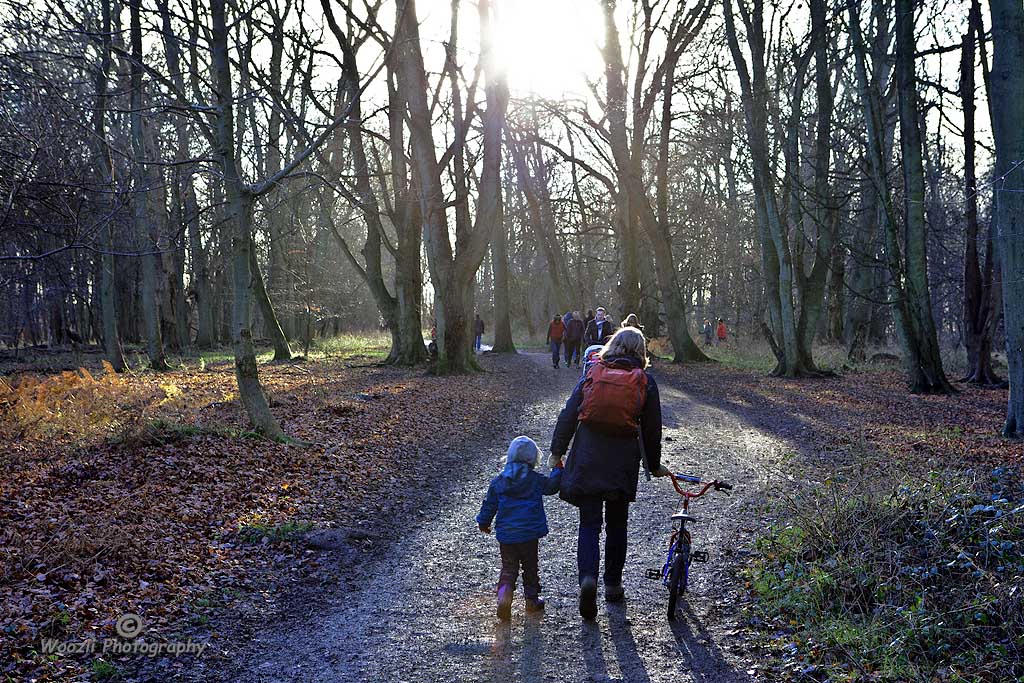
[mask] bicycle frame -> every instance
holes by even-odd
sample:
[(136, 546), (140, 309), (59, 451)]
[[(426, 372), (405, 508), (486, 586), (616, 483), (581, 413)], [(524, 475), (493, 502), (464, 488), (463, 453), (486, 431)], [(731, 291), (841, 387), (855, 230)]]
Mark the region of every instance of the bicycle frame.
[[(680, 528), (673, 528), (673, 532), (669, 542), (669, 546), (666, 561), (663, 566), (661, 572), (661, 581), (667, 587), (669, 587), (671, 568), (676, 555), (681, 546), (676, 542), (681, 539), (688, 546), (692, 546), (692, 538), (689, 532), (685, 527), (685, 521), (680, 521)], [(691, 562), (692, 560), (692, 550), (691, 552)]]
[[(678, 528), (674, 527), (669, 542), (667, 556), (659, 576), (650, 576), (650, 578), (659, 578), (667, 588), (670, 584), (670, 574), (675, 556), (684, 544), (690, 548), (690, 557), (687, 566), (694, 561), (707, 561), (708, 557), (706, 552), (692, 550), (692, 537), (686, 526), (687, 520), (683, 519), (679, 524)], [(682, 514), (688, 514), (690, 501), (704, 496), (712, 489), (717, 489), (731, 490), (731, 485), (718, 481), (704, 482), (698, 477), (687, 475), (669, 473), (674, 488), (683, 499)], [(690, 484), (702, 485), (701, 489), (696, 492), (687, 490), (680, 485), (680, 481)]]

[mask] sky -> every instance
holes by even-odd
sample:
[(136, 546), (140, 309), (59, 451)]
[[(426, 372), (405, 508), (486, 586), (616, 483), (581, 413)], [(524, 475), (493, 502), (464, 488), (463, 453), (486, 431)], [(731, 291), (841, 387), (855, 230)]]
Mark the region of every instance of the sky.
[(585, 95), (587, 91), (584, 73), (593, 78), (603, 72), (603, 63), (599, 51), (603, 36), (603, 20), (599, 4), (593, 0), (505, 0), (499, 8), (498, 29), (495, 36), (502, 64), (507, 68), (510, 90), (519, 93), (534, 93), (540, 96), (554, 99), (566, 95)]
[[(501, 66), (506, 69), (510, 90), (517, 95), (533, 94), (552, 99), (585, 95), (588, 91), (584, 73), (593, 78), (603, 73), (603, 62), (599, 51), (603, 38), (603, 18), (600, 3), (596, 0), (500, 0), (494, 4), (498, 13), (494, 38)], [(417, 0), (417, 10), (421, 23), (421, 36), (425, 41), (438, 43), (449, 38), (451, 0)], [(480, 43), (476, 3), (471, 0), (462, 0), (460, 10), (460, 26), (459, 45), (464, 68), (471, 70), (475, 65)], [(435, 68), (437, 60), (427, 55), (427, 70)]]

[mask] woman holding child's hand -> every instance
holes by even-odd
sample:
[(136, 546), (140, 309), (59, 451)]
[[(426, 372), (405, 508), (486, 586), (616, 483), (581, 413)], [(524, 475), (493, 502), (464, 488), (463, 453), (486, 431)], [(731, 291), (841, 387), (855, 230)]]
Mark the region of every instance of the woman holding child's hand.
[(578, 565), (580, 587), (579, 611), (586, 620), (597, 617), (597, 577), (600, 561), (599, 543), (603, 517), (606, 529), (604, 582), (606, 602), (623, 600), (622, 574), (626, 556), (628, 505), (635, 501), (641, 460), (655, 476), (666, 476), (670, 471), (660, 463), (662, 422), (658, 386), (647, 368), (646, 340), (638, 329), (625, 327), (616, 333), (601, 352), (601, 360), (590, 369), (577, 385), (559, 416), (552, 440), (549, 464), (558, 467), (572, 442), (561, 483), (560, 498), (579, 508)]

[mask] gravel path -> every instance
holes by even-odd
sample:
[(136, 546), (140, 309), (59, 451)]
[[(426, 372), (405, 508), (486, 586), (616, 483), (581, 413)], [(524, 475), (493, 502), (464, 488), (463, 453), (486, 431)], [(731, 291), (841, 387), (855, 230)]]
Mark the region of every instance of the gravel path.
[(546, 500), (551, 534), (541, 541), (541, 578), (548, 608), (542, 617), (526, 616), (518, 590), (511, 623), (500, 623), (494, 615), (494, 588), (499, 564), (495, 538), (478, 532), (473, 521), (490, 478), (499, 470), (509, 438), (521, 433), (534, 437), (545, 451), (558, 413), (578, 377), (576, 370), (552, 370), (545, 354), (527, 354), (535, 378), (534, 401), (486, 446), (472, 448), (461, 471), (440, 479), (443, 495), (420, 506), (428, 513), (398, 520), (398, 535), (376, 559), (362, 563), (348, 587), (314, 591), (307, 588), (230, 654), (230, 664), (203, 663), (183, 676), (192, 680), (268, 683), (325, 681), (406, 682), (547, 681), (714, 682), (761, 681), (753, 652), (749, 651), (737, 604), (742, 597), (731, 573), (737, 558), (746, 553), (754, 531), (763, 524), (761, 505), (769, 474), (775, 471), (784, 444), (733, 414), (702, 403), (664, 379), (659, 381), (665, 418), (664, 460), (674, 469), (732, 481), (736, 486), (733, 496), (711, 495), (694, 504), (691, 512), (702, 520), (693, 529), (696, 548), (709, 550), (710, 562), (695, 566), (690, 593), (675, 624), (665, 620), (666, 589), (643, 576), (647, 568), (660, 567), (670, 528), (669, 517), (680, 501), (667, 480), (641, 481), (638, 502), (631, 507), (625, 603), (605, 605), (599, 592), (599, 620), (585, 623), (577, 614), (575, 570), (577, 511), (555, 497)]

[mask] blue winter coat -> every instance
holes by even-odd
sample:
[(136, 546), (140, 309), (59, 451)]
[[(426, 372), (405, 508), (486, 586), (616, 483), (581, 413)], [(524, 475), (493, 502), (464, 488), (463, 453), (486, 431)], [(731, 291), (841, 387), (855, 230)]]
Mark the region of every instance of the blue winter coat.
[[(572, 441), (572, 447), (566, 462), (560, 493), (560, 497), (571, 504), (578, 505), (582, 498), (595, 497), (607, 500), (620, 500), (635, 501), (641, 460), (640, 443), (637, 437), (618, 437), (597, 431), (578, 421), (585, 375), (576, 386), (558, 418), (551, 444), (551, 454), (563, 457)], [(660, 467), (662, 426), (661, 406), (658, 386), (650, 372), (646, 372), (647, 378), (646, 396), (640, 415), (640, 432), (645, 449), (648, 469), (653, 473)], [(641, 366), (640, 361), (630, 356), (619, 356), (608, 360), (627, 362), (637, 367)]]
[(531, 469), (521, 478), (514, 478), (500, 474), (492, 480), (476, 520), (478, 525), (489, 527), (496, 516), (495, 534), (499, 543), (521, 543), (535, 540), (549, 534), (543, 500), (543, 496), (559, 492), (563, 468), (554, 468), (547, 477)]

